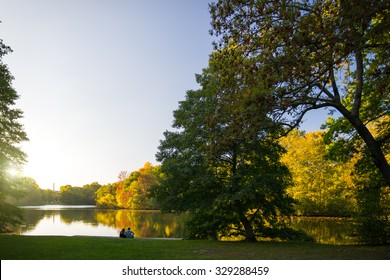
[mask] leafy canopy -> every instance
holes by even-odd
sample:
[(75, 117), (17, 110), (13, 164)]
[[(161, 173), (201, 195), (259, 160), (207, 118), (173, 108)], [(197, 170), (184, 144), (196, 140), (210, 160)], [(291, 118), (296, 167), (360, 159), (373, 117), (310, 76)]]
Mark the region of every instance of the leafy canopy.
[(17, 192), (15, 186), (15, 180), (7, 172), (11, 167), (16, 168), (25, 162), (26, 158), (26, 154), (20, 150), (17, 145), (22, 142), (28, 140), (22, 125), (19, 120), (22, 116), (22, 111), (13, 107), (16, 101), (19, 97), (12, 85), (13, 77), (10, 72), (7, 65), (3, 61), (3, 56), (11, 52), (10, 48), (4, 44), (0, 38), (0, 232), (7, 230), (9, 225), (18, 223), (22, 218), (20, 210), (12, 205), (6, 202), (7, 197), (17, 196)]
[[(161, 170), (164, 175), (159, 185), (154, 187), (153, 192), (164, 211), (189, 212), (190, 217), (187, 223), (188, 238), (221, 238), (225, 236), (241, 236), (248, 240), (253, 241), (262, 236), (277, 236), (281, 228), (288, 232), (281, 217), (293, 213), (293, 200), (284, 192), (291, 182), (290, 172), (280, 161), (281, 154), (285, 151), (265, 131), (255, 130), (246, 124), (246, 120), (233, 105), (226, 110), (221, 110), (221, 101), (215, 93), (218, 88), (214, 72), (206, 68), (202, 74), (196, 77), (202, 89), (188, 91), (185, 100), (180, 102), (179, 108), (174, 113), (174, 131), (165, 132), (156, 157), (162, 163)], [(270, 122), (265, 113), (258, 115), (266, 122)]]
[[(227, 88), (238, 79), (253, 89), (252, 100), (268, 101), (271, 117), (280, 124), (293, 128), (299, 125), (303, 117), (308, 111), (326, 107), (339, 112), (350, 127), (349, 135), (359, 135), (364, 142), (375, 165), (390, 186), (390, 167), (384, 155), (383, 147), (389, 140), (390, 135), (389, 130), (383, 130), (376, 138), (367, 127), (368, 123), (380, 121), (389, 116), (390, 102), (389, 98), (390, 72), (389, 64), (390, 36), (390, 2), (386, 0), (364, 0), (360, 1), (346, 0), (299, 0), (262, 0), (240, 1), (221, 0), (210, 5), (212, 20), (212, 33), (217, 39), (215, 46), (217, 50), (213, 57), (213, 67), (219, 71), (220, 82)], [(240, 97), (225, 91), (219, 91), (220, 99), (233, 99), (240, 104)], [(385, 127), (389, 127), (389, 121), (382, 122)], [(246, 111), (255, 117), (256, 112)]]

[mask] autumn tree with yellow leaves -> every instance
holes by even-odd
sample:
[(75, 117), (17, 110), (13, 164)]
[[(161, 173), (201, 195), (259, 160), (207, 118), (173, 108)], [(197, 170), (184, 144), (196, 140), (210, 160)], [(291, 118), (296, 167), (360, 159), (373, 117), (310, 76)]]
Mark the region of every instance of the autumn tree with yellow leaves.
[(354, 165), (358, 159), (353, 158), (345, 162), (336, 161), (328, 158), (326, 149), (327, 147), (323, 138), (324, 132), (320, 131), (306, 133), (298, 130), (294, 130), (287, 136), (279, 140), (287, 152), (281, 159), (289, 168), (292, 174), (294, 185), (287, 190), (289, 194), (298, 201), (297, 208), (299, 214), (311, 216), (315, 215), (326, 216), (351, 216), (356, 210), (356, 187), (353, 180), (353, 175)]

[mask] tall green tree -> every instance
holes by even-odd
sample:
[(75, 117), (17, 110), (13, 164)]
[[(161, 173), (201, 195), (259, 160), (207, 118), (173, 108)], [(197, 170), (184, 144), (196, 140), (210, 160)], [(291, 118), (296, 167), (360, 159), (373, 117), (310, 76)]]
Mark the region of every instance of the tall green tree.
[[(161, 168), (163, 177), (159, 185), (154, 188), (153, 193), (164, 211), (189, 212), (190, 218), (187, 224), (188, 238), (220, 238), (224, 236), (241, 236), (250, 241), (255, 241), (258, 237), (279, 235), (281, 229), (287, 231), (282, 218), (293, 213), (293, 199), (284, 192), (292, 181), (287, 167), (279, 162), (284, 149), (274, 141), (263, 131), (254, 132), (245, 126), (245, 120), (218, 110), (218, 99), (215, 93), (214, 74), (206, 69), (202, 75), (198, 75), (197, 79), (203, 88), (193, 91), (188, 91), (185, 100), (180, 102), (179, 108), (174, 113), (174, 131), (164, 132), (165, 139), (161, 141), (156, 158), (162, 163)], [(265, 113), (260, 116), (268, 121)]]
[[(297, 0), (263, 0), (239, 1), (221, 0), (210, 5), (212, 20), (212, 34), (217, 36), (214, 64), (221, 74), (221, 82), (227, 85), (236, 77), (243, 79), (255, 89), (269, 89), (265, 90), (254, 90), (253, 94), (264, 98), (273, 104), (270, 113), (273, 119), (284, 125), (294, 128), (299, 124), (306, 113), (314, 109), (327, 108), (339, 112), (344, 120), (350, 125), (349, 136), (358, 135), (364, 142), (371, 159), (382, 175), (387, 185), (390, 185), (390, 167), (383, 149), (390, 137), (389, 130), (383, 130), (376, 138), (366, 125), (389, 116), (390, 104), (389, 94), (390, 80), (390, 2), (386, 0)], [(221, 98), (237, 98), (227, 92), (219, 91)], [(239, 53), (238, 59), (232, 60), (232, 53)]]
[(20, 121), (22, 117), (22, 111), (14, 107), (16, 101), (19, 97), (12, 85), (13, 77), (10, 72), (7, 65), (3, 61), (3, 57), (7, 54), (11, 52), (10, 48), (4, 44), (2, 39), (0, 39), (0, 232), (7, 230), (9, 225), (15, 224), (21, 221), (22, 216), (20, 210), (16, 207), (6, 202), (7, 197), (12, 196), (17, 196), (17, 192), (14, 179), (8, 175), (7, 171), (10, 167), (17, 168), (26, 161), (26, 155), (18, 146), (18, 144), (28, 140), (27, 136)]

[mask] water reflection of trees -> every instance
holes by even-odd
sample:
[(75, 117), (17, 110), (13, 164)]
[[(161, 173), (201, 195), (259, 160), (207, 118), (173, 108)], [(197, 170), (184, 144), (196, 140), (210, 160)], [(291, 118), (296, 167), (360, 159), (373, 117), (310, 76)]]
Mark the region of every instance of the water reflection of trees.
[(63, 224), (71, 224), (74, 222), (80, 222), (94, 226), (101, 224), (115, 228), (119, 230), (122, 228), (126, 228), (131, 227), (138, 237), (164, 237), (179, 238), (184, 237), (183, 216), (179, 216), (170, 214), (162, 214), (158, 211), (143, 211), (121, 210), (89, 209), (71, 209), (51, 210), (25, 209), (25, 224), (20, 227), (18, 231), (22, 233), (32, 229), (43, 219), (50, 219), (58, 216)]
[(342, 244), (355, 243), (356, 241), (353, 237), (354, 230), (354, 226), (352, 220), (343, 218), (337, 218), (315, 217), (295, 217), (291, 219), (291, 226), (297, 229), (301, 229), (308, 233), (309, 235), (313, 236), (318, 243), (331, 244)]
[(181, 216), (166, 214), (162, 214), (158, 211), (143, 211), (121, 210), (114, 211), (104, 211), (98, 212), (97, 217), (98, 222), (118, 229), (130, 227), (136, 234), (136, 236), (143, 237), (162, 237), (179, 238), (184, 236), (183, 217)]
[(13, 229), (16, 232), (23, 233), (36, 226), (40, 220), (44, 219), (45, 218), (50, 217), (53, 215), (37, 210), (27, 210), (23, 209), (24, 217), (24, 224), (18, 226)]
[(19, 227), (21, 233), (28, 231), (33, 228), (35, 228), (40, 221), (44, 219), (50, 219), (55, 217), (59, 217), (62, 223), (66, 224), (70, 224), (74, 222), (82, 222), (94, 226), (98, 225), (96, 209), (86, 209), (80, 210), (72, 209), (52, 210), (30, 209), (24, 209), (24, 213), (25, 223)]
[(97, 210), (95, 209), (83, 209), (82, 211), (78, 210), (70, 210), (66, 209), (68, 210), (63, 210), (59, 211), (60, 215), (61, 221), (67, 224), (71, 224), (73, 222), (81, 222), (93, 225), (98, 225), (97, 216)]
[[(171, 214), (163, 214), (157, 211), (110, 210), (90, 208), (92, 209), (72, 209), (50, 210), (25, 209), (25, 225), (14, 231), (23, 233), (35, 227), (43, 219), (53, 219), (59, 217), (62, 223), (71, 224), (74, 222), (80, 222), (94, 226), (101, 224), (114, 228), (118, 230), (129, 227), (135, 231), (137, 237), (160, 237), (181, 238), (185, 236), (184, 229), (184, 223), (185, 215), (179, 216)], [(315, 238), (317, 242), (329, 244), (345, 244), (354, 242), (352, 235), (354, 231), (354, 226), (352, 221), (347, 219), (333, 218), (325, 218), (295, 217), (290, 220), (291, 226), (297, 229), (302, 229)]]

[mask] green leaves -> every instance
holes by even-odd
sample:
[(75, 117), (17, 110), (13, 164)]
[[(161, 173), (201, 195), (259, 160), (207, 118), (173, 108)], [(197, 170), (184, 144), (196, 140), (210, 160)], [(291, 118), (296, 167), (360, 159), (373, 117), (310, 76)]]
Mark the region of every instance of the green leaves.
[[(270, 122), (264, 109), (268, 105), (261, 102), (253, 104), (244, 82), (238, 77), (229, 82), (230, 87), (220, 88), (220, 79), (223, 79), (223, 73), (219, 72), (217, 65), (204, 70), (202, 75), (198, 75), (197, 79), (203, 88), (196, 91), (188, 91), (185, 100), (180, 102), (179, 108), (174, 113), (174, 127), (176, 131), (163, 133), (166, 138), (162, 140), (156, 158), (162, 163), (161, 170), (165, 175), (161, 183), (154, 188), (153, 193), (163, 209), (167, 211), (190, 212), (190, 218), (187, 225), (189, 238), (220, 238), (224, 236), (243, 236), (248, 240), (255, 240), (257, 236), (264, 235), (264, 228), (271, 227), (284, 215), (291, 215), (293, 200), (286, 195), (285, 190), (291, 179), (287, 168), (279, 162), (283, 149), (269, 137), (269, 133), (262, 128)], [(221, 98), (217, 93), (221, 90), (233, 95), (244, 93), (246, 100), (242, 104), (228, 98)], [(253, 117), (252, 113), (258, 115), (257, 123), (248, 123), (248, 118)], [(241, 60), (231, 56), (232, 62)], [(249, 106), (251, 115), (247, 110)]]
[(20, 210), (12, 205), (7, 203), (6, 199), (11, 196), (15, 196), (13, 189), (14, 182), (8, 178), (7, 169), (12, 166), (17, 167), (24, 163), (26, 159), (26, 155), (17, 145), (22, 142), (28, 140), (26, 133), (23, 131), (23, 127), (19, 120), (22, 116), (22, 110), (14, 108), (15, 102), (19, 97), (12, 86), (13, 77), (10, 72), (6, 64), (3, 63), (2, 59), (4, 55), (8, 54), (12, 50), (7, 46), (3, 42), (0, 38), (0, 209), (0, 232), (5, 231), (10, 224), (15, 224), (21, 221), (22, 216)]
[[(383, 38), (389, 33), (389, 26), (384, 23), (388, 15), (389, 5), (384, 1), (366, 1), (358, 3), (345, 1), (283, 1), (284, 2), (259, 0), (233, 4), (229, 1), (221, 1), (211, 6), (213, 32), (220, 37), (217, 47), (218, 60), (226, 59), (225, 51), (231, 48), (232, 43), (246, 60), (246, 62), (259, 69), (249, 74), (247, 69), (252, 67), (243, 63), (229, 64), (230, 70), (235, 76), (244, 75), (253, 77), (265, 74), (261, 79), (267, 79), (271, 84), (269, 88), (280, 94), (277, 101), (281, 102), (287, 100), (290, 104), (290, 108), (296, 104), (301, 104), (300, 112), (305, 113), (307, 109), (322, 106), (339, 106), (338, 94), (343, 95), (341, 85), (350, 79), (335, 81), (330, 79), (330, 74), (341, 74), (347, 70), (345, 66), (350, 65), (350, 59), (354, 57), (357, 51), (367, 54), (380, 49), (388, 49), (388, 41), (375, 39), (372, 36), (373, 32)], [(279, 104), (279, 108), (274, 108), (274, 113), (289, 113), (284, 105)], [(369, 43), (372, 39), (378, 42), (375, 46)]]
[[(262, 104), (269, 104), (267, 115), (274, 121), (290, 129), (298, 126), (307, 111), (322, 108), (336, 109), (350, 125), (350, 135), (358, 135), (369, 149), (371, 158), (390, 186), (390, 166), (384, 155), (382, 144), (389, 141), (390, 133), (385, 133), (375, 139), (368, 127), (369, 123), (381, 122), (390, 116), (389, 105), (389, 68), (390, 30), (389, 17), (390, 5), (389, 1), (366, 0), (362, 1), (297, 1), (293, 0), (279, 1), (258, 0), (241, 2), (221, 0), (210, 6), (213, 33), (216, 37), (214, 60), (211, 65), (218, 65), (222, 78), (219, 82), (221, 88), (230, 88), (229, 80), (247, 90), (230, 92), (221, 89), (217, 94), (221, 100), (226, 99), (237, 109), (247, 94), (251, 95), (254, 102), (259, 98)], [(254, 116), (252, 123), (257, 123), (256, 114), (247, 111), (247, 116)], [(242, 59), (236, 60), (231, 49)], [(260, 115), (265, 111), (259, 110)]]
[(10, 52), (10, 48), (3, 44), (2, 40), (0, 40), (0, 171), (4, 171), (9, 166), (13, 165), (17, 166), (21, 164), (25, 161), (26, 155), (15, 145), (28, 140), (26, 133), (23, 131), (23, 127), (19, 120), (22, 116), (22, 112), (20, 109), (14, 108), (15, 102), (19, 97), (12, 86), (13, 77), (9, 71), (8, 67), (2, 62), (2, 56)]

